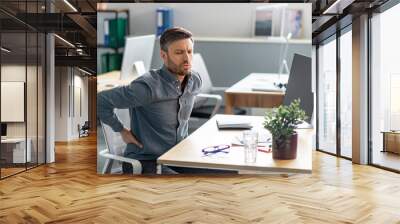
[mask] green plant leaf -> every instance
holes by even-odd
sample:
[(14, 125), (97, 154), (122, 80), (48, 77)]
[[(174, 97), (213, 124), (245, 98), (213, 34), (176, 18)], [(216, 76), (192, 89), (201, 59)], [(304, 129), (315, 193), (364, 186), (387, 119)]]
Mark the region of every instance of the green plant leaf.
[(280, 141), (284, 141), (294, 134), (294, 130), (298, 124), (299, 124), (307, 118), (305, 111), (300, 108), (300, 99), (295, 99), (289, 106), (282, 105), (277, 108), (273, 108), (271, 111), (266, 112), (263, 124), (266, 129), (270, 131), (274, 139), (279, 139)]

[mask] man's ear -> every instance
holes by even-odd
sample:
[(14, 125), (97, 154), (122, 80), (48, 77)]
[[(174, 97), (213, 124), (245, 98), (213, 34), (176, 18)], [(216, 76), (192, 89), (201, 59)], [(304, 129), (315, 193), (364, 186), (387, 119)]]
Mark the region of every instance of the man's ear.
[(166, 52), (162, 50), (160, 50), (160, 56), (163, 61), (166, 62), (167, 58), (167, 52)]

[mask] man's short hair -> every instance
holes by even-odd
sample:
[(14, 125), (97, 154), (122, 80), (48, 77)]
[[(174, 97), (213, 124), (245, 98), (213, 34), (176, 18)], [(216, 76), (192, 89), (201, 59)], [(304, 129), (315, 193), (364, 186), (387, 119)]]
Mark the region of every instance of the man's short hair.
[(161, 36), (160, 39), (160, 48), (167, 53), (169, 44), (175, 41), (183, 39), (191, 39), (193, 43), (193, 41), (191, 32), (181, 27), (173, 27), (175, 28), (170, 28), (164, 31)]

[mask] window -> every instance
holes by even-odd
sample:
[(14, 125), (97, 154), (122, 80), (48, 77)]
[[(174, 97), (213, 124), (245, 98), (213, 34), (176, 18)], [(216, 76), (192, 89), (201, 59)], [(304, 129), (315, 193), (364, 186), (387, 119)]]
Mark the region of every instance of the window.
[(325, 43), (319, 46), (318, 51), (318, 105), (317, 103), (318, 111), (318, 149), (324, 151), (336, 154), (336, 129), (336, 75), (336, 42), (335, 36)]
[(340, 37), (340, 145), (340, 154), (345, 157), (352, 158), (352, 93), (352, 38), (351, 25), (349, 27), (345, 29)]
[[(372, 144), (371, 162), (373, 164), (397, 170), (400, 170), (400, 133), (395, 133), (388, 139), (384, 139), (385, 135), (390, 133), (383, 132), (400, 131), (400, 66), (399, 59), (400, 45), (398, 41), (399, 37), (398, 35), (400, 30), (398, 24), (400, 20), (400, 6), (399, 4), (381, 13), (374, 15), (371, 19), (371, 71), (371, 93), (370, 102), (371, 106), (370, 117), (371, 123), (370, 128)], [(391, 143), (395, 144), (389, 149), (388, 147)]]

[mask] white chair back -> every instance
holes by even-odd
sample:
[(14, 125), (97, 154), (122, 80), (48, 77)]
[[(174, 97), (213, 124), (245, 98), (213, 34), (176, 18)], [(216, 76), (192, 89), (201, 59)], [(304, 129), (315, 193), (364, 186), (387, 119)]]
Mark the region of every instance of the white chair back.
[[(101, 122), (101, 125), (103, 129), (105, 140), (106, 145), (108, 149), (111, 154), (123, 156), (126, 147), (126, 143), (123, 140), (119, 132), (114, 132), (111, 127)], [(114, 111), (117, 116), (125, 127), (130, 128), (130, 120), (129, 109), (115, 109)]]
[[(197, 72), (198, 72), (202, 80), (202, 84), (201, 93), (210, 93), (212, 90), (213, 85), (211, 79), (204, 61), (201, 55), (202, 54), (197, 53), (193, 55), (192, 64), (192, 69)], [(197, 108), (203, 105), (207, 99), (198, 97), (197, 99), (196, 97), (194, 108)]]

